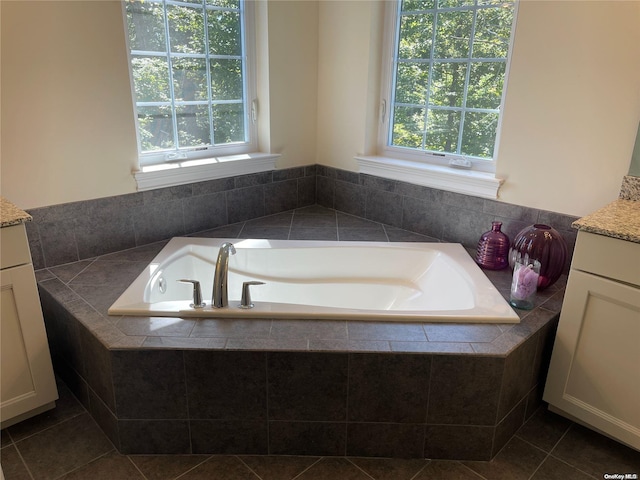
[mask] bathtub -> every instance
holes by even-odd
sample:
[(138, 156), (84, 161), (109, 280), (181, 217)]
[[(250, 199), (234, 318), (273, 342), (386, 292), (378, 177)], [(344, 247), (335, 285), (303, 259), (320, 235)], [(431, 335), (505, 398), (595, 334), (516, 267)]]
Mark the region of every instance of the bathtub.
[[(335, 242), (177, 237), (172, 239), (108, 310), (110, 315), (166, 316), (178, 317), (331, 319), (430, 322), (518, 323), (520, 319), (460, 244), (433, 243)], [(229, 307), (211, 308), (211, 299), (215, 263), (219, 247), (225, 242), (233, 242), (237, 253), (229, 257), (228, 286)], [(193, 287), (177, 280), (192, 279), (200, 282), (206, 306), (202, 308), (191, 308)], [(242, 285), (245, 281), (259, 281), (265, 284), (251, 287), (252, 309), (239, 309)]]

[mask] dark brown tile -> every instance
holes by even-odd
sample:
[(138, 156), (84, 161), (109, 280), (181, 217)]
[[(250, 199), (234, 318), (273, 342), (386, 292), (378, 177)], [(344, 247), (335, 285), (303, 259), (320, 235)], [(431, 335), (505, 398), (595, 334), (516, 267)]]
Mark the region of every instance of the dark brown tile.
[(269, 419), (276, 420), (338, 421), (346, 421), (347, 387), (347, 375), (348, 355), (339, 353), (286, 353), (269, 353), (267, 358), (268, 366), (268, 393)]
[(257, 238), (264, 239), (287, 240), (289, 236), (290, 228), (286, 227), (257, 226), (253, 225), (245, 225), (241, 232), (241, 236), (244, 238)]
[(191, 446), (193, 453), (202, 454), (236, 454), (255, 455), (268, 453), (268, 438), (267, 421), (245, 420), (190, 420)]
[(427, 425), (425, 431), (425, 447), (424, 456), (428, 458), (450, 460), (489, 460), (491, 456), (492, 443), (494, 434), (494, 427), (484, 426), (436, 425)]
[(40, 479), (51, 479), (72, 471), (86, 464), (90, 461), (112, 450), (113, 446), (91, 418), (88, 413), (84, 413), (27, 438), (15, 444), (26, 464), (34, 477)]
[(525, 419), (526, 403), (526, 399), (524, 399), (503, 418), (496, 427), (492, 452), (492, 456), (496, 455), (513, 436), (523, 424)]
[(376, 458), (350, 457), (349, 460), (376, 480), (409, 480), (415, 478), (415, 475), (429, 463), (429, 460), (419, 459)]
[(509, 354), (505, 360), (504, 371), (498, 411), (498, 421), (502, 420), (507, 413), (527, 395), (531, 388), (531, 379), (533, 375), (534, 365), (538, 343), (538, 336), (534, 335)]
[(352, 456), (400, 458), (423, 458), (424, 446), (424, 425), (391, 423), (353, 423), (349, 422), (347, 428), (347, 455)]
[(241, 456), (240, 459), (244, 463), (263, 480), (291, 480), (320, 460), (320, 457), (306, 456)]
[(338, 240), (337, 228), (333, 227), (324, 227), (320, 228), (310, 227), (292, 227), (289, 236), (289, 240), (311, 240), (334, 241)]
[(595, 477), (602, 478), (604, 473), (640, 473), (640, 453), (596, 432), (576, 424), (573, 424), (551, 453), (555, 457)]
[(492, 426), (496, 425), (496, 415), (504, 360), (499, 358), (467, 356), (449, 356), (439, 355), (433, 357), (432, 363), (428, 418), (427, 424), (485, 425)]
[(61, 477), (61, 480), (84, 480), (88, 479), (97, 480), (105, 480), (122, 479), (133, 480), (137, 479), (142, 480), (146, 480), (144, 476), (141, 474), (128, 457), (112, 452), (92, 462), (81, 468)]
[(426, 342), (427, 339), (421, 324), (409, 323), (359, 322), (355, 321), (350, 321), (347, 325), (349, 333), (349, 340), (379, 340), (419, 342), (419, 341)]
[(530, 478), (546, 457), (546, 453), (516, 437), (514, 437), (496, 457), (490, 462), (464, 462), (462, 463), (485, 478), (493, 480), (525, 480)]
[(2, 471), (5, 479), (8, 480), (32, 480), (32, 477), (26, 467), (14, 445), (10, 445), (0, 449), (0, 459)]
[(340, 241), (365, 241), (388, 242), (388, 239), (384, 230), (380, 227), (377, 231), (370, 228), (338, 228), (338, 236)]
[(64, 265), (62, 265), (50, 268), (49, 271), (59, 278), (62, 282), (67, 283), (80, 273), (92, 263), (93, 259), (91, 260), (84, 260)]
[(346, 424), (331, 422), (299, 422), (269, 421), (269, 454), (274, 455), (288, 455), (341, 456), (345, 455), (346, 441)]
[(551, 452), (558, 442), (569, 428), (573, 422), (561, 416), (549, 411), (545, 405), (537, 410), (535, 414), (523, 425), (517, 433), (517, 436), (547, 452)]
[(484, 477), (481, 477), (471, 470), (458, 462), (433, 460), (411, 480), (484, 480)]
[(0, 432), (0, 448), (10, 445), (14, 442), (13, 441), (9, 433), (8, 434), (8, 429), (2, 429)]
[(258, 480), (260, 479), (236, 457), (226, 456), (214, 456), (199, 465), (179, 478), (182, 480)]
[(371, 477), (366, 474), (352, 463), (343, 458), (324, 458), (296, 478), (296, 480), (333, 480), (337, 479), (344, 480), (371, 480)]
[(326, 351), (359, 352), (388, 352), (391, 351), (389, 341), (370, 341), (364, 340), (360, 341), (356, 340), (323, 340), (309, 339), (309, 351)]
[(350, 354), (349, 372), (348, 421), (353, 422), (395, 422), (424, 423), (426, 419), (431, 357), (423, 355), (379, 354)]
[(545, 460), (540, 467), (531, 478), (531, 480), (589, 480), (594, 478), (585, 473), (549, 455)]
[(301, 351), (308, 351), (308, 339), (290, 338), (229, 338), (224, 349), (229, 350), (269, 351), (288, 351), (292, 352)]
[(273, 320), (272, 324), (271, 333), (271, 338), (294, 338), (344, 340), (348, 337), (346, 321), (318, 320), (299, 321), (297, 320)]
[(186, 454), (191, 453), (191, 449), (188, 420), (120, 420), (118, 424), (120, 440), (120, 452), (126, 454)]
[(469, 324), (425, 324), (423, 327), (430, 342), (479, 342), (484, 343), (491, 342), (503, 333), (496, 325), (490, 324), (483, 325)]
[(43, 430), (49, 427), (60, 423), (65, 420), (81, 414), (86, 411), (66, 386), (59, 381), (57, 385), (59, 397), (56, 401), (56, 406), (52, 409), (30, 418), (8, 428), (8, 430), (14, 442), (18, 441)]
[(126, 335), (160, 336), (167, 337), (188, 337), (198, 321), (194, 320), (166, 317), (139, 317), (123, 316), (117, 323), (117, 328)]
[(129, 458), (145, 476), (147, 480), (161, 480), (174, 479), (210, 458), (210, 455), (131, 455)]
[(266, 352), (196, 351), (185, 351), (184, 355), (189, 411), (191, 419), (258, 420), (267, 418), (266, 379)]
[(191, 337), (205, 337), (246, 338), (268, 338), (271, 330), (271, 320), (223, 319), (201, 319), (195, 325), (191, 333)]
[(183, 359), (183, 352), (170, 350), (165, 351), (153, 350), (122, 350), (111, 352), (113, 375), (113, 381), (118, 419), (174, 419), (187, 418), (187, 404), (185, 382), (185, 371)]

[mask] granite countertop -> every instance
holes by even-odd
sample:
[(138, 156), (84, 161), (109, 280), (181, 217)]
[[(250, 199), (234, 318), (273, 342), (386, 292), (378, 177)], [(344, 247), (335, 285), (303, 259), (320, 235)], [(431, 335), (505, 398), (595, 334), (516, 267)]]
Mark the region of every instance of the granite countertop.
[(640, 243), (640, 201), (619, 199), (602, 208), (591, 214), (581, 218), (573, 222), (572, 226), (578, 230), (607, 236), (637, 243)]
[(0, 195), (0, 227), (6, 227), (15, 225), (32, 220), (32, 216), (27, 213)]

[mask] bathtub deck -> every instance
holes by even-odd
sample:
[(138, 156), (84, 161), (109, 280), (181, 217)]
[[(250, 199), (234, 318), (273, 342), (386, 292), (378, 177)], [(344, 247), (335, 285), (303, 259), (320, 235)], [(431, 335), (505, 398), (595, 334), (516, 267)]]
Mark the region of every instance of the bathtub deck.
[[(36, 272), (55, 368), (122, 453), (156, 453), (179, 454), (212, 453), (304, 455), (343, 455), (484, 460), (492, 458), (540, 404), (546, 368), (564, 292), (566, 277), (537, 295), (536, 309), (519, 312), (520, 324), (445, 324), (327, 320), (180, 319), (167, 317), (108, 317), (107, 309), (166, 243), (162, 242)], [(512, 274), (507, 270), (485, 273), (506, 299)], [(228, 228), (209, 232), (209, 236), (230, 236)]]

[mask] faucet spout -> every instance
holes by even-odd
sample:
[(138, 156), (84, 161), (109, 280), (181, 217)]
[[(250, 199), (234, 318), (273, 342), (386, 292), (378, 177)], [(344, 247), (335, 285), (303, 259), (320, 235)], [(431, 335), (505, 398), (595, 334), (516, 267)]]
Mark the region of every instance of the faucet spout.
[(219, 249), (215, 270), (214, 277), (212, 297), (212, 306), (215, 308), (222, 308), (228, 306), (228, 285), (227, 281), (228, 277), (228, 267), (229, 255), (237, 253), (232, 243), (226, 242)]

